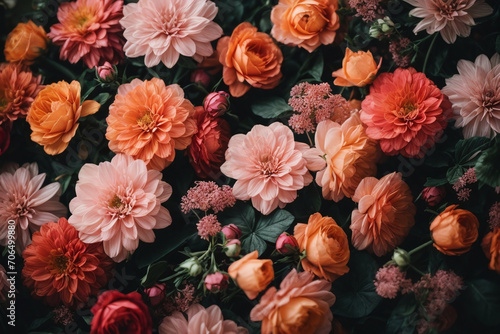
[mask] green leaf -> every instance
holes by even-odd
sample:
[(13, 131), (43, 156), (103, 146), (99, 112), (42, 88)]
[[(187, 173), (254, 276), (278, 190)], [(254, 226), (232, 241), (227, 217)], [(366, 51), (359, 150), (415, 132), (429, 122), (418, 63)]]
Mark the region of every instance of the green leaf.
[(93, 100), (99, 103), (100, 103), (101, 106), (105, 104), (111, 96), (109, 93), (103, 92), (105, 93), (101, 93), (94, 98)]
[(165, 271), (166, 271), (167, 267), (167, 262), (165, 261), (161, 261), (153, 264), (149, 265), (145, 276), (141, 279), (141, 284), (144, 288), (148, 288), (154, 285)]
[(475, 171), (477, 179), (482, 182), (493, 187), (497, 187), (500, 186), (500, 169), (498, 166), (500, 159), (500, 144), (497, 140), (497, 143), (490, 148), (486, 150), (482, 153), (475, 166)]
[(265, 241), (256, 234), (256, 233), (253, 232), (243, 239), (242, 244), (242, 250), (247, 253), (254, 252), (252, 251), (257, 250), (259, 254), (260, 255), (264, 253), (267, 247), (267, 245)]
[(323, 54), (321, 53), (316, 53), (318, 54), (314, 57), (310, 57), (314, 60), (310, 61), (312, 62), (312, 66), (304, 73), (306, 74), (310, 74), (312, 78), (316, 81), (321, 81), (321, 77), (323, 72), (324, 66), (324, 61)]
[(500, 284), (484, 279), (476, 279), (469, 282), (465, 291), (462, 296), (465, 308), (467, 307), (466, 313), (470, 314), (480, 323), (489, 326), (496, 326), (500, 324), (500, 317), (498, 316), (500, 313)]
[(287, 210), (291, 212), (296, 219), (300, 221), (307, 221), (310, 215), (316, 212), (319, 212), (321, 208), (321, 195), (318, 189), (315, 184), (310, 184), (310, 185), (299, 191), (297, 199), (294, 202), (287, 205)]
[(283, 113), (290, 112), (293, 110), (283, 98), (275, 96), (271, 97), (264, 98), (259, 101), (257, 101), (251, 106), (252, 112), (256, 115), (267, 119), (276, 118), (283, 114)]
[(262, 239), (271, 243), (275, 243), (280, 234), (287, 230), (294, 221), (294, 216), (286, 210), (277, 209), (271, 214), (266, 216), (262, 216), (258, 222), (255, 230), (255, 234)]
[(481, 137), (471, 137), (471, 138), (459, 140), (455, 147), (455, 158), (456, 164), (461, 165), (474, 165), (474, 159), (480, 151), (485, 149), (489, 146), (490, 140), (489, 138)]
[(418, 320), (416, 311), (417, 305), (415, 299), (412, 295), (407, 294), (402, 297), (396, 306), (391, 313), (391, 314), (387, 321), (387, 325), (386, 334), (414, 334), (416, 324)]
[(448, 183), (448, 179), (446, 178), (440, 178), (438, 179), (427, 177), (427, 179), (425, 183), (424, 182), (424, 187), (435, 187), (447, 184)]
[(242, 232), (242, 238), (250, 234), (254, 231), (255, 219), (255, 213), (253, 208), (249, 205), (243, 202), (238, 202), (235, 206), (226, 209), (221, 213), (219, 215), (219, 220), (225, 225), (232, 223), (239, 227)]
[(456, 183), (460, 177), (464, 174), (465, 170), (465, 167), (463, 167), (460, 165), (456, 165), (448, 170), (446, 176), (449, 183), (452, 184)]
[(34, 330), (40, 327), (48, 322), (48, 320), (52, 320), (53, 316), (54, 315), (52, 311), (48, 313), (44, 316), (44, 317), (33, 320), (30, 325), (29, 328), (30, 331)]

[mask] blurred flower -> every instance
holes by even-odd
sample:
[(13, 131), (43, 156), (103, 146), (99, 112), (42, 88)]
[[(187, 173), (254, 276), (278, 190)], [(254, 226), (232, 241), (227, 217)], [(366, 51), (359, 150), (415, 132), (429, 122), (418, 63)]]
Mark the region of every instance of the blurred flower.
[(299, 245), (301, 253), (305, 250), (306, 257), (301, 260), (301, 264), (305, 271), (311, 272), (320, 278), (324, 278), (330, 282), (350, 271), (347, 265), (350, 257), (349, 244), (346, 235), (342, 228), (330, 217), (322, 217), (320, 213), (316, 213), (311, 215), (307, 224), (300, 223), (295, 226), (294, 231), (294, 235)]
[(90, 296), (96, 296), (101, 288), (108, 282), (112, 275), (113, 262), (104, 252), (102, 243), (84, 243), (79, 239), (77, 230), (69, 224), (66, 218), (59, 218), (58, 223), (50, 222), (41, 226), (40, 231), (33, 234), (32, 244), (27, 246), (23, 253), (24, 263), (22, 274), (24, 284), (32, 293), (33, 297), (41, 297), (51, 306), (57, 306), (61, 303), (71, 308), (76, 308), (78, 304), (87, 302)]
[(164, 318), (158, 329), (160, 334), (200, 333), (221, 334), (247, 334), (249, 331), (242, 327), (238, 327), (234, 321), (230, 320), (224, 320), (221, 310), (217, 305), (213, 305), (205, 309), (204, 307), (199, 304), (193, 304), (186, 312), (187, 318), (180, 312), (176, 311), (171, 315)]
[(332, 76), (336, 78), (333, 83), (338, 86), (344, 86), (349, 87), (354, 86), (359, 87), (363, 87), (369, 84), (374, 80), (382, 62), (382, 57), (377, 65), (370, 51), (366, 52), (362, 51), (354, 52), (347, 48), (342, 64), (342, 68), (332, 73)]
[(70, 2), (64, 2), (59, 5), (57, 16), (60, 23), (55, 24), (51, 26), (51, 30), (48, 34), (54, 44), (61, 46), (60, 55), (60, 60), (67, 60), (73, 64), (81, 60), (91, 69), (107, 61), (114, 65), (118, 64), (124, 57), (123, 52), (123, 48), (124, 40), (122, 34), (122, 28), (119, 21), (123, 16), (122, 10), (123, 6), (123, 0), (77, 0)]
[(415, 7), (409, 13), (409, 15), (423, 19), (415, 27), (412, 31), (416, 34), (420, 31), (425, 30), (430, 35), (439, 32), (446, 43), (451, 44), (455, 42), (457, 36), (466, 37), (470, 36), (471, 27), (475, 25), (474, 19), (483, 17), (491, 14), (494, 10), (483, 0), (456, 0), (452, 1), (434, 0), (403, 0)]
[(38, 166), (35, 162), (31, 164), (24, 164), (21, 168), (15, 165), (11, 165), (0, 174), (0, 244), (7, 247), (8, 241), (8, 222), (12, 220), (15, 222), (16, 248), (19, 254), (31, 243), (31, 232), (39, 230), (42, 225), (52, 221), (56, 221), (61, 217), (67, 215), (67, 210), (65, 206), (59, 202), (60, 190), (60, 185), (57, 181), (42, 187), (46, 176), (45, 173), (38, 174)]
[(204, 87), (208, 87), (209, 84), (211, 79), (209, 74), (203, 69), (195, 69), (191, 74), (190, 78), (191, 82), (196, 83), (198, 83)]
[(233, 193), (236, 198), (242, 200), (251, 199), (253, 207), (265, 215), (269, 214), (278, 207), (283, 207), (288, 203), (294, 202), (298, 191), (312, 182), (312, 177), (306, 167), (306, 163), (300, 150), (306, 144), (295, 142), (292, 130), (277, 121), (268, 126), (256, 125), (246, 135), (240, 134), (235, 135), (230, 139), (228, 149), (226, 153), (226, 161), (221, 167), (221, 171), (227, 176), (237, 180), (233, 187)]
[(224, 83), (229, 86), (229, 91), (232, 96), (237, 97), (241, 97), (252, 87), (264, 89), (271, 89), (277, 86), (282, 76), (281, 67), (283, 60), (282, 52), (269, 35), (262, 32), (257, 32), (257, 28), (248, 22), (243, 22), (233, 30), (231, 37), (226, 36), (219, 39), (217, 46), (217, 50), (220, 56), (219, 60), (223, 66), (223, 75)]
[(287, 254), (297, 252), (299, 249), (299, 245), (295, 237), (285, 232), (283, 232), (278, 238), (276, 242), (276, 250), (281, 254)]
[(205, 97), (204, 102), (204, 109), (210, 116), (215, 117), (221, 116), (228, 110), (229, 106), (229, 94), (223, 91), (215, 92), (210, 93)]
[(422, 196), (425, 201), (428, 205), (433, 207), (439, 204), (444, 198), (446, 194), (446, 190), (445, 186), (439, 186), (437, 187), (428, 187), (424, 188), (422, 192)]
[(152, 320), (148, 308), (144, 303), (140, 294), (136, 291), (126, 294), (124, 294), (116, 290), (109, 290), (102, 293), (99, 297), (96, 304), (92, 307), (91, 311), (93, 315), (90, 334), (99, 334), (120, 333), (124, 331), (127, 333), (152, 333)]
[(130, 3), (123, 7), (124, 17), (120, 21), (125, 30), (124, 34), (126, 41), (124, 48), (127, 57), (134, 57), (145, 56), (144, 60), (146, 67), (152, 67), (162, 62), (166, 67), (171, 68), (177, 63), (180, 55), (191, 57), (200, 62), (203, 56), (209, 56), (214, 52), (210, 42), (219, 38), (222, 34), (222, 28), (213, 21), (218, 10), (214, 2), (205, 0), (172, 0), (168, 1), (154, 0), (140, 0), (136, 3)]
[(18, 63), (8, 63), (10, 64), (0, 65), (0, 124), (6, 120), (14, 121), (19, 118), (25, 118), (31, 105), (38, 94), (44, 86), (40, 84), (42, 79), (41, 75), (34, 75), (28, 67)]
[(498, 53), (495, 53), (490, 60), (483, 54), (478, 56), (474, 63), (463, 59), (459, 61), (457, 67), (459, 74), (455, 74), (450, 78), (446, 79), (446, 85), (442, 90), (449, 98), (452, 105), (455, 122), (455, 126), (459, 128), (463, 128), (463, 134), (465, 138), (469, 138), (477, 136), (492, 138), (500, 132), (500, 57)]
[(440, 138), (447, 125), (447, 119), (451, 106), (448, 100), (431, 80), (427, 79), (424, 73), (419, 73), (414, 68), (405, 69), (397, 68), (394, 73), (383, 73), (378, 76), (370, 88), (370, 94), (362, 101), (361, 119), (368, 127), (365, 131), (370, 138), (379, 140), (382, 151), (388, 155), (395, 155), (399, 153), (406, 157), (413, 157), (422, 158), (427, 150)]
[(197, 257), (192, 257), (187, 259), (180, 264), (179, 263), (179, 268), (183, 269), (189, 276), (195, 277), (199, 275), (202, 271), (203, 269)]
[(379, 0), (349, 0), (349, 6), (357, 11), (356, 16), (361, 17), (364, 22), (370, 22), (374, 20), (383, 16), (384, 10), (380, 4), (383, 1)]
[(228, 272), (231, 277), (237, 284), (239, 288), (243, 290), (247, 297), (252, 300), (256, 298), (260, 292), (266, 289), (266, 288), (274, 278), (273, 262), (269, 259), (258, 259), (258, 251), (254, 251), (246, 255), (238, 261), (232, 263), (228, 268)]
[(233, 194), (231, 186), (225, 185), (219, 187), (214, 181), (195, 181), (196, 185), (188, 190), (186, 195), (181, 198), (181, 211), (186, 214), (191, 210), (199, 209), (203, 211), (212, 210), (216, 213), (224, 210), (225, 208), (234, 206), (236, 200)]
[(4, 121), (4, 122), (0, 124), (0, 156), (5, 153), (5, 152), (8, 148), (10, 143), (10, 134), (12, 127), (12, 122), (8, 121)]
[(36, 58), (38, 58), (41, 54), (47, 50), (49, 41), (43, 27), (35, 25), (30, 19), (27, 23), (18, 23), (16, 27), (8, 34), (5, 44), (4, 51), (5, 59), (10, 62), (22, 62), (28, 65), (32, 64)]
[(469, 251), (473, 243), (477, 240), (479, 223), (475, 215), (469, 211), (461, 209), (456, 209), (459, 205), (450, 205), (434, 219), (430, 226), (430, 229), (434, 243), (434, 246), (441, 252), (446, 255), (460, 255)]
[(7, 277), (5, 268), (0, 264), (0, 303), (5, 303), (8, 299), (8, 293), (10, 290), (10, 285), (11, 285), (9, 281), (7, 281)]
[(261, 298), (259, 303), (251, 310), (250, 317), (252, 321), (262, 321), (261, 333), (265, 334), (278, 333), (294, 333), (327, 334), (331, 332), (333, 316), (330, 308), (335, 302), (335, 295), (330, 291), (331, 287), (331, 283), (325, 280), (314, 280), (314, 275), (308, 272), (297, 273), (296, 269), (292, 269), (283, 280), (280, 285), (280, 291), (273, 287), (269, 288)]
[(213, 214), (209, 214), (201, 218), (197, 224), (198, 235), (203, 239), (208, 241), (209, 237), (213, 237), (218, 234), (217, 233), (221, 231), (221, 225), (217, 218), (217, 216)]
[(156, 78), (144, 81), (135, 78), (130, 84), (121, 85), (114, 101), (109, 108), (109, 115), (106, 120), (108, 124), (106, 137), (109, 141), (109, 148), (116, 153), (124, 153), (138, 159), (145, 161), (149, 169), (156, 169), (160, 171), (173, 162), (175, 155), (175, 150), (184, 150), (191, 142), (191, 137), (196, 131), (196, 122), (194, 118), (195, 109), (189, 100), (184, 98), (184, 92), (180, 86), (176, 84), (166, 86), (163, 80)]
[(360, 182), (352, 199), (354, 202), (358, 203), (358, 208), (353, 210), (351, 218), (352, 242), (353, 246), (359, 250), (367, 250), (379, 256), (386, 254), (402, 243), (408, 234), (415, 221), (416, 208), (413, 202), (413, 197), (410, 188), (401, 178), (401, 174), (394, 172), (384, 176), (379, 180), (373, 177), (366, 177)]
[(240, 253), (241, 249), (241, 241), (238, 239), (231, 239), (225, 244), (224, 249), (224, 251), (227, 257), (238, 257)]
[(227, 239), (237, 239), (241, 238), (242, 234), (242, 231), (234, 224), (230, 224), (222, 227), (222, 231)]
[(490, 207), (489, 212), (489, 217), (488, 222), (491, 230), (497, 227), (500, 227), (500, 201), (497, 201)]
[(409, 290), (412, 284), (410, 279), (406, 279), (406, 273), (400, 270), (398, 266), (386, 266), (388, 267), (383, 267), (378, 270), (375, 276), (374, 284), (376, 289), (377, 294), (384, 298), (393, 299), (397, 297), (397, 293), (402, 290)]
[(111, 82), (116, 79), (116, 67), (112, 65), (107, 61), (101, 66), (97, 66), (96, 69), (97, 74), (98, 78), (102, 80), (104, 82)]
[(166, 285), (163, 283), (156, 283), (151, 287), (144, 290), (145, 294), (147, 295), (150, 302), (152, 306), (156, 306), (163, 302), (164, 299), (166, 295)]
[(318, 47), (323, 44), (325, 45), (332, 44), (336, 36), (336, 32), (340, 26), (340, 20), (336, 11), (338, 8), (338, 0), (280, 0), (278, 4), (274, 6), (271, 12), (271, 20), (273, 24), (271, 35), (279, 42), (292, 46), (298, 46), (303, 48), (310, 52), (314, 51)]
[(73, 312), (66, 306), (62, 305), (57, 307), (52, 311), (53, 315), (52, 319), (53, 319), (54, 323), (59, 324), (65, 326), (73, 322), (74, 320)]
[(409, 67), (411, 63), (412, 57), (415, 51), (411, 44), (410, 38), (403, 37), (399, 36), (401, 37), (395, 39), (391, 39), (389, 43), (389, 51), (392, 55), (392, 58), (397, 67), (405, 68)]
[(70, 141), (74, 136), (79, 125), (77, 122), (80, 118), (96, 113), (100, 108), (100, 104), (95, 101), (85, 101), (80, 104), (81, 87), (79, 81), (72, 81), (70, 84), (64, 81), (60, 81), (44, 87), (36, 97), (27, 115), (27, 120), (32, 130), (31, 139), (35, 142), (43, 146), (46, 153), (52, 155), (60, 154), (66, 149)]
[(217, 293), (221, 291), (226, 289), (228, 285), (229, 278), (230, 277), (225, 274), (220, 273), (222, 272), (215, 272), (217, 273), (210, 274), (206, 276), (204, 282), (206, 289), (212, 293)]
[(481, 245), (482, 249), (489, 261), (489, 269), (493, 270), (500, 274), (500, 227), (495, 227), (494, 229), (485, 235), (482, 241)]
[(157, 170), (147, 170), (146, 165), (142, 160), (136, 160), (123, 154), (119, 154), (114, 156), (111, 162), (103, 162), (98, 165), (87, 163), (80, 169), (78, 181), (75, 188), (76, 197), (72, 199), (69, 205), (72, 215), (69, 219), (69, 223), (76, 227), (83, 242), (90, 243), (103, 241), (105, 253), (116, 262), (121, 262), (138, 247), (140, 240), (151, 243), (156, 239), (153, 229), (165, 228), (170, 225), (172, 220), (168, 210), (160, 204), (170, 197), (172, 190), (170, 185), (161, 180), (163, 175)]

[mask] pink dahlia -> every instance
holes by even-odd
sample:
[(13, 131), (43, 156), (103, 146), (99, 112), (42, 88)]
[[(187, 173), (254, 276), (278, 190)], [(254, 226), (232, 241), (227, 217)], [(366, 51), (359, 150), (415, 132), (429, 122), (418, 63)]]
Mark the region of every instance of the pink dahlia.
[(156, 239), (153, 229), (164, 228), (171, 224), (171, 217), (168, 210), (161, 205), (170, 197), (172, 190), (170, 185), (161, 180), (162, 174), (156, 170), (148, 170), (144, 161), (135, 159), (123, 154), (118, 154), (109, 162), (103, 162), (98, 165), (86, 164), (82, 167), (79, 173), (79, 180), (76, 186), (76, 196), (70, 203), (70, 210), (72, 214), (68, 220), (79, 232), (80, 239), (86, 243), (103, 242), (104, 252), (116, 262), (122, 261), (137, 248), (140, 240), (151, 243)]
[(415, 34), (420, 31), (426, 30), (428, 34), (433, 34), (436, 32), (440, 32), (443, 39), (446, 43), (451, 44), (455, 42), (457, 36), (464, 37), (468, 37), (471, 31), (471, 27), (476, 24), (473, 18), (480, 18), (491, 14), (494, 10), (483, 0), (453, 0), (449, 1), (445, 0), (403, 0), (406, 2), (416, 7), (416, 8), (410, 11), (408, 15), (424, 19), (412, 30)]
[(124, 34), (126, 41), (124, 48), (125, 53), (129, 57), (145, 56), (145, 65), (151, 67), (163, 62), (168, 68), (172, 68), (177, 62), (180, 55), (191, 57), (200, 62), (214, 52), (210, 42), (217, 39), (222, 35), (222, 28), (217, 24), (213, 22), (218, 10), (214, 2), (205, 0), (140, 0), (136, 3), (131, 3), (123, 7), (124, 17), (120, 22), (125, 29)]
[(226, 161), (221, 167), (221, 171), (227, 176), (237, 180), (233, 188), (233, 193), (236, 199), (245, 200), (251, 199), (254, 207), (266, 216), (279, 206), (283, 207), (288, 203), (294, 202), (298, 191), (312, 182), (312, 177), (308, 171), (302, 152), (306, 144), (295, 142), (292, 131), (283, 124), (276, 122), (269, 126), (255, 125), (247, 135), (237, 134), (230, 139), (226, 156)]
[(370, 88), (370, 93), (362, 103), (361, 119), (367, 126), (366, 133), (370, 138), (379, 140), (382, 151), (388, 155), (395, 155), (399, 153), (406, 157), (423, 157), (428, 149), (432, 147), (442, 134), (447, 125), (447, 120), (451, 106), (448, 100), (434, 83), (426, 77), (424, 73), (419, 73), (414, 68), (403, 69), (399, 68), (393, 73), (383, 73), (377, 77)]
[(54, 24), (47, 35), (56, 45), (61, 46), (60, 57), (63, 60), (69, 60), (70, 63), (76, 63), (82, 59), (89, 68), (93, 68), (107, 61), (114, 65), (120, 62), (123, 57), (123, 46), (124, 42), (122, 34), (122, 30), (119, 21), (123, 16), (122, 12), (123, 4), (123, 0), (78, 0), (73, 2), (65, 2), (60, 4), (57, 14), (58, 19), (60, 23)]
[(485, 54), (478, 56), (474, 63), (470, 61), (464, 60), (459, 61), (457, 67), (459, 73), (446, 80), (446, 86), (441, 90), (449, 97), (453, 110), (453, 117), (456, 121), (455, 126), (463, 129), (463, 134), (465, 138), (477, 136), (486, 137), (493, 137), (500, 132), (500, 57), (497, 53), (489, 60)]
[(53, 221), (57, 221), (61, 216), (65, 216), (67, 212), (66, 206), (59, 202), (60, 189), (60, 185), (57, 181), (42, 188), (46, 175), (45, 173), (38, 174), (38, 167), (36, 163), (31, 164), (26, 164), (18, 168), (14, 165), (10, 165), (5, 171), (0, 174), (0, 245), (6, 246), (8, 243), (8, 231), (9, 221), (14, 221), (17, 251), (20, 253), (31, 243), (31, 232), (38, 231), (41, 225)]

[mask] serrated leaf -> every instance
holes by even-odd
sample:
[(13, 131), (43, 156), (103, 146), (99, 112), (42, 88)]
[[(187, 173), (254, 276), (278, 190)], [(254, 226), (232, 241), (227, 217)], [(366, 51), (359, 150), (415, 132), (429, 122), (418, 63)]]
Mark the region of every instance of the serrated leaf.
[(251, 232), (247, 237), (243, 239), (242, 244), (242, 250), (247, 253), (253, 252), (253, 251), (257, 250), (259, 254), (260, 255), (264, 253), (267, 247), (267, 246), (266, 242), (255, 233)]
[(219, 215), (219, 219), (223, 225), (227, 225), (232, 223), (239, 227), (242, 232), (242, 238), (250, 234), (254, 231), (255, 219), (255, 214), (254, 210), (251, 206), (247, 204), (242, 202), (238, 202), (235, 206), (226, 209)]
[(293, 110), (283, 98), (275, 96), (271, 97), (260, 99), (262, 100), (256, 102), (251, 106), (252, 112), (256, 115), (267, 119), (276, 118), (283, 114), (283, 113), (290, 112)]
[(452, 184), (456, 183), (460, 177), (464, 174), (465, 170), (465, 168), (459, 165), (457, 165), (449, 169), (448, 170), (446, 176), (449, 183)]
[(286, 210), (277, 209), (271, 214), (266, 216), (262, 216), (258, 222), (255, 230), (255, 234), (262, 239), (271, 243), (275, 243), (280, 234), (287, 230), (294, 221), (294, 216)]
[(166, 271), (167, 267), (167, 262), (165, 261), (162, 261), (149, 265), (147, 271), (145, 275), (141, 280), (141, 284), (144, 288), (148, 288), (154, 285), (165, 271)]
[(473, 161), (474, 157), (476, 156), (478, 152), (485, 149), (489, 146), (490, 140), (489, 138), (481, 137), (470, 137), (472, 138), (463, 139), (458, 141), (455, 147), (455, 158), (456, 164), (461, 165), (470, 165)]
[(477, 179), (482, 182), (490, 186), (495, 187), (500, 186), (500, 168), (498, 168), (500, 159), (500, 144), (496, 144), (483, 152), (477, 162), (475, 166), (475, 171)]
[(463, 294), (463, 298), (464, 304), (467, 308), (466, 312), (471, 314), (478, 322), (488, 326), (495, 326), (500, 325), (500, 317), (497, 316), (500, 314), (500, 284), (484, 279), (476, 279), (467, 283), (467, 288)]

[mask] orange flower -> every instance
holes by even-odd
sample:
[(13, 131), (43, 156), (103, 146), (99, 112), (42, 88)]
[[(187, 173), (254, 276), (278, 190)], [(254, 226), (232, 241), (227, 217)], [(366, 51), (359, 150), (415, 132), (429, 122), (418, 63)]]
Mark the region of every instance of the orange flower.
[(381, 65), (382, 60), (381, 58), (378, 65), (377, 65), (370, 51), (366, 52), (363, 51), (353, 52), (347, 47), (345, 56), (343, 60), (342, 68), (332, 73), (332, 76), (336, 78), (333, 83), (338, 86), (344, 86), (348, 87), (352, 86), (363, 87), (371, 83), (374, 79)]
[(77, 122), (79, 118), (96, 113), (100, 107), (100, 103), (93, 101), (85, 101), (80, 106), (80, 83), (72, 80), (71, 84), (61, 81), (45, 87), (38, 95), (35, 99), (28, 113), (27, 118), (32, 131), (31, 138), (34, 142), (44, 146), (45, 152), (51, 155), (56, 155), (64, 151), (75, 134), (79, 124)]
[(45, 31), (42, 26), (36, 26), (31, 20), (26, 23), (19, 23), (11, 32), (8, 36), (5, 45), (4, 54), (7, 61), (12, 62), (24, 62), (27, 64), (32, 64), (36, 58), (40, 56), (40, 54), (46, 50), (49, 42)]
[(232, 279), (234, 280), (247, 296), (251, 300), (255, 299), (259, 293), (265, 289), (274, 278), (274, 272), (271, 259), (262, 260), (258, 259), (258, 251), (251, 252), (239, 260), (231, 264), (228, 269), (228, 272)]
[(302, 266), (305, 270), (313, 273), (320, 278), (324, 278), (329, 281), (333, 281), (349, 271), (347, 264), (350, 257), (349, 245), (346, 234), (340, 226), (330, 217), (322, 217), (320, 213), (316, 213), (311, 215), (307, 224), (296, 224), (294, 231), (294, 235), (298, 241), (301, 252), (306, 251), (306, 256), (301, 262)]
[(376, 254), (377, 256), (381, 256), (392, 250), (405, 239), (414, 223), (414, 218), (416, 211), (411, 191), (409, 187), (401, 178), (401, 174), (394, 172), (383, 177), (379, 180), (373, 177), (369, 177), (365, 178), (360, 182), (352, 199), (354, 202), (358, 203), (358, 209), (353, 210), (351, 219), (352, 243), (355, 248), (361, 250), (365, 249)]
[(432, 234), (432, 238), (434, 242), (434, 246), (441, 252), (446, 255), (460, 255), (469, 251), (473, 243), (477, 240), (479, 223), (475, 215), (469, 211), (461, 209), (456, 209), (459, 205), (450, 205), (434, 219), (430, 226), (430, 230)]
[(258, 29), (248, 22), (244, 22), (237, 26), (234, 30), (231, 37), (223, 37), (218, 41), (217, 50), (220, 56), (219, 60), (223, 66), (223, 77), (225, 84), (229, 85), (229, 90), (232, 96), (237, 97), (243, 96), (251, 87), (266, 89), (271, 89), (277, 86), (282, 75), (281, 70), (281, 66), (283, 59), (281, 51), (268, 34), (256, 31)]
[(184, 98), (184, 92), (180, 86), (176, 84), (166, 86), (163, 80), (156, 78), (144, 81), (135, 78), (131, 83), (120, 86), (115, 100), (109, 109), (109, 115), (106, 120), (108, 124), (106, 137), (109, 141), (109, 148), (116, 153), (124, 153), (136, 159), (140, 159), (146, 162), (148, 169), (162, 170), (174, 160), (176, 150), (184, 150), (191, 142), (191, 137), (197, 132), (197, 125), (194, 117), (195, 109), (189, 100)]
[(485, 235), (482, 241), (481, 245), (484, 252), (489, 261), (489, 269), (494, 270), (500, 274), (500, 227), (496, 227), (494, 230)]

